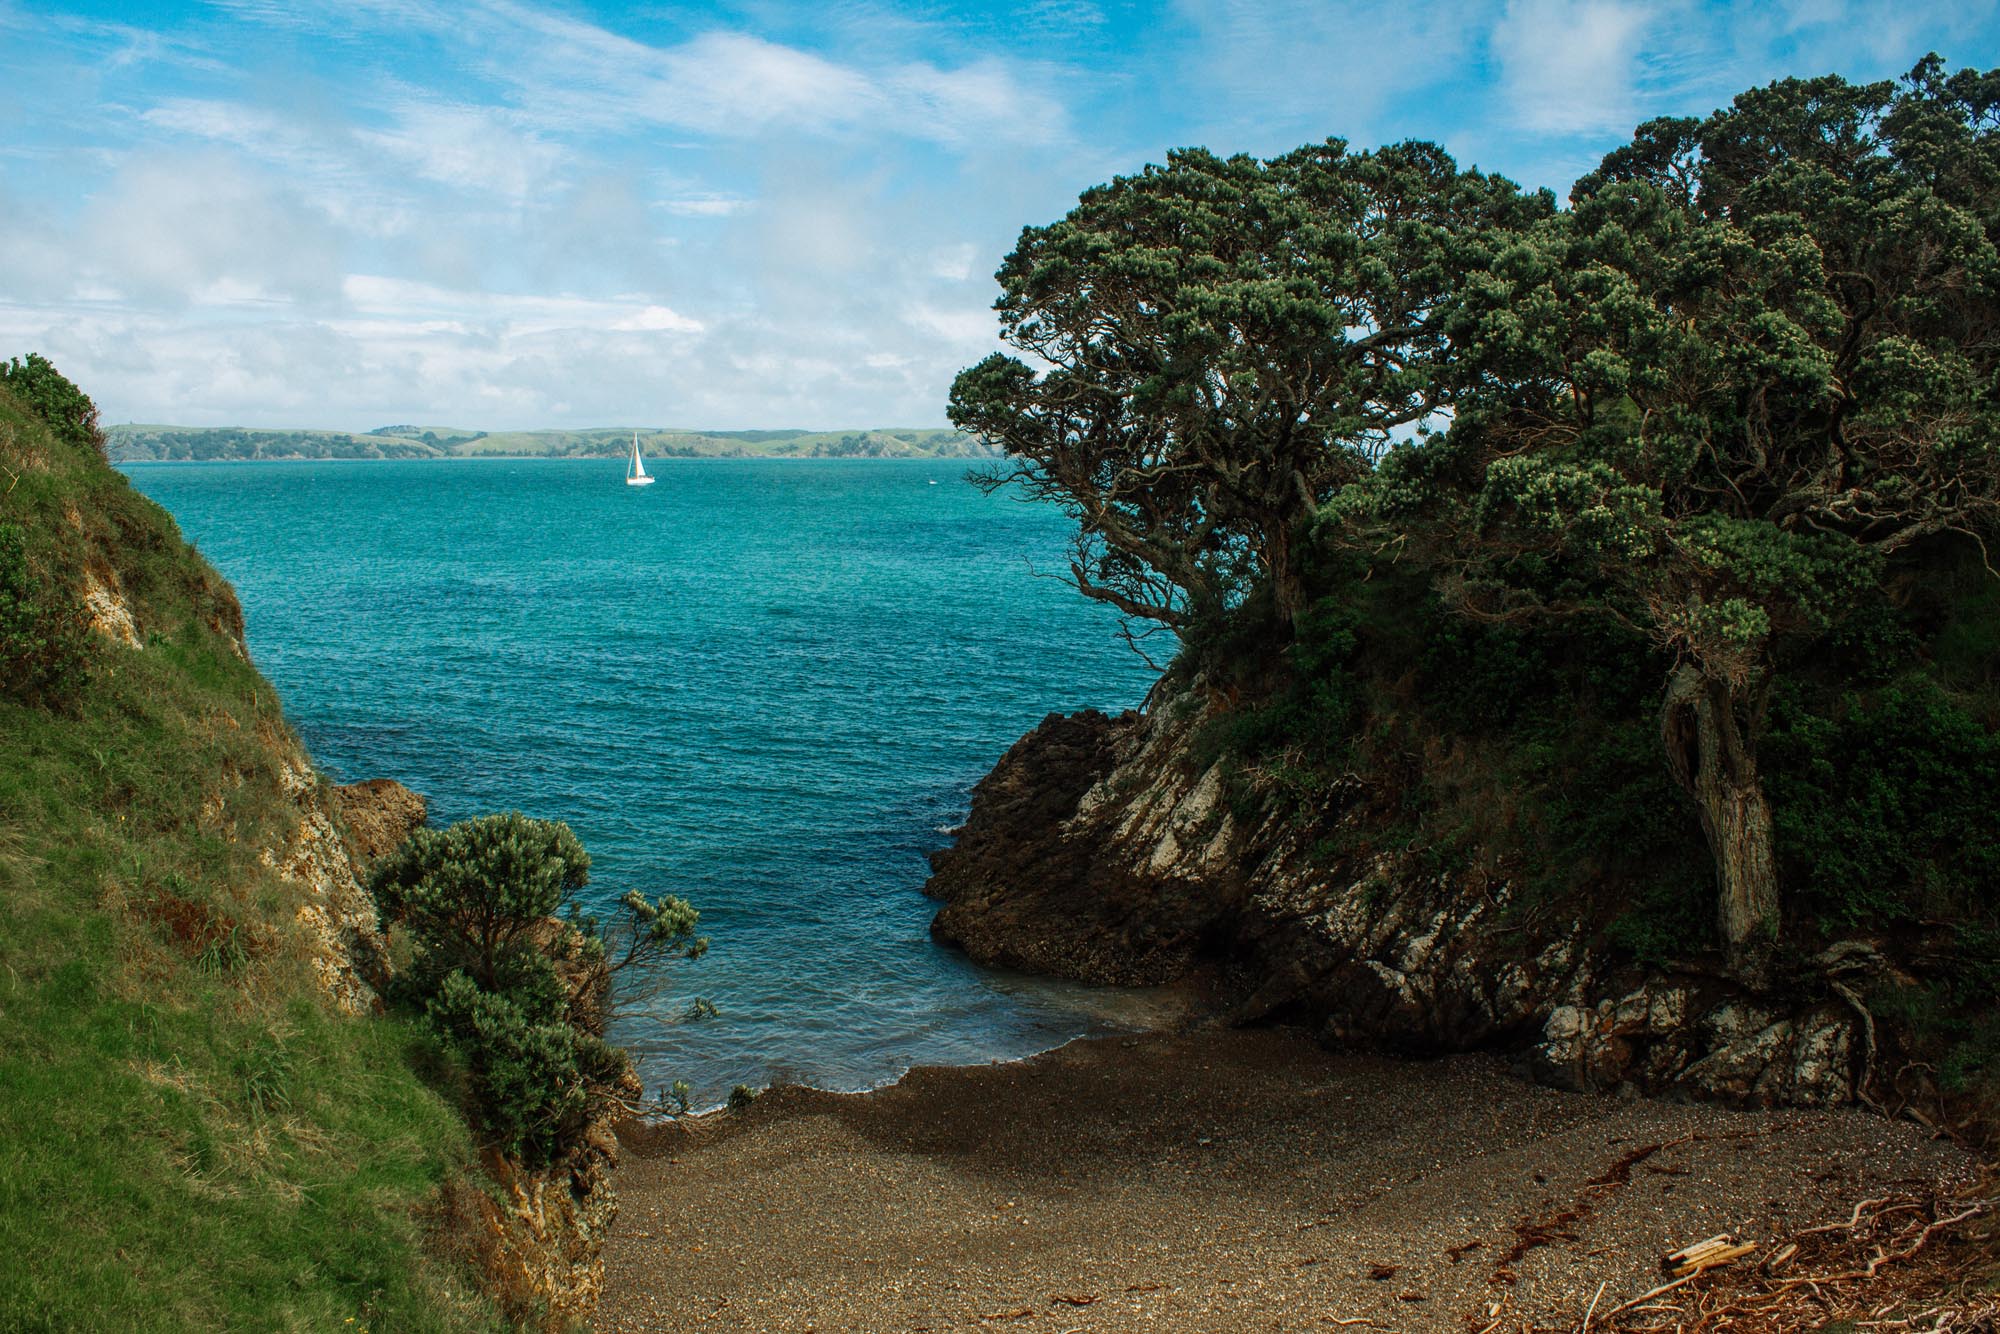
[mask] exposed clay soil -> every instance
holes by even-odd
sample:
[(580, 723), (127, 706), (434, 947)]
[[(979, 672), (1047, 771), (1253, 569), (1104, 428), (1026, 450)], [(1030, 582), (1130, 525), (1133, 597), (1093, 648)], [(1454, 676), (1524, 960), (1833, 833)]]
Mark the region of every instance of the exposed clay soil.
[(632, 1133), (617, 1181), (623, 1208), (611, 1241), (599, 1331), (1061, 1331), (1479, 1330), (1498, 1302), (1508, 1319), (1577, 1325), (1601, 1281), (1603, 1310), (1658, 1285), (1663, 1253), (1721, 1232), (1768, 1245), (1799, 1228), (1847, 1218), (1856, 1201), (1893, 1190), (1959, 1189), (1971, 1173), (1971, 1159), (1913, 1127), (1857, 1112), (1748, 1112), (1560, 1092), (1516, 1080), (1491, 1058), (1456, 1057), (1426, 1062), (1327, 1053), (1296, 1032), (1209, 1030), (1082, 1042), (1024, 1063), (917, 1071), (894, 1087), (859, 1096), (776, 1089), (746, 1110)]

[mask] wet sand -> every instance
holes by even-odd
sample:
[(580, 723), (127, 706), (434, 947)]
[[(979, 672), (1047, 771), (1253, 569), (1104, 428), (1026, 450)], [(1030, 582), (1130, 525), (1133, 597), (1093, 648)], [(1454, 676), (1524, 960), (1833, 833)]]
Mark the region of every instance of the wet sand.
[(632, 1134), (617, 1181), (623, 1208), (612, 1240), (599, 1330), (873, 1331), (1322, 1331), (1347, 1325), (1411, 1331), (1480, 1329), (1497, 1302), (1512, 1320), (1578, 1323), (1601, 1281), (1605, 1310), (1658, 1284), (1663, 1253), (1721, 1232), (1765, 1243), (1799, 1228), (1841, 1218), (1864, 1196), (1966, 1180), (1972, 1160), (1917, 1128), (1857, 1112), (1749, 1112), (1559, 1092), (1517, 1080), (1492, 1058), (1399, 1059), (1325, 1052), (1297, 1032), (1212, 1029), (1088, 1041), (1012, 1065), (916, 1070), (895, 1087), (857, 1096), (779, 1088), (746, 1109)]

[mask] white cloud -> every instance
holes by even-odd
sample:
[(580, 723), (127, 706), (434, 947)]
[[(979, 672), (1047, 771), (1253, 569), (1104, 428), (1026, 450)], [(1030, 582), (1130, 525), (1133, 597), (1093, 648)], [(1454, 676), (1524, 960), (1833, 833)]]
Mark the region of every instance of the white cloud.
[(936, 248), (931, 252), (929, 270), (932, 275), (950, 282), (965, 282), (973, 276), (979, 251), (977, 246), (968, 241)]
[(352, 274), (345, 278), (342, 290), (349, 308), (363, 315), (394, 318), (408, 323), (483, 329), (497, 336), (518, 337), (589, 330), (697, 333), (703, 323), (637, 296), (602, 299), (563, 295), (510, 294), (449, 289), (438, 285), (387, 276)]
[[(45, 210), (7, 192), (4, 177), (0, 176), (0, 236), (6, 237), (6, 244), (0, 246), (0, 291), (17, 300), (46, 300), (59, 298), (72, 291), (76, 276), (71, 272), (73, 247), (63, 243), (63, 227)], [(0, 347), (0, 359), (5, 359), (12, 351)]]
[(227, 305), (273, 302), (325, 303), (338, 293), (344, 241), (325, 213), (286, 187), (219, 155), (198, 154), (137, 158), (88, 207), (69, 271), (76, 282), (94, 281), (134, 300), (172, 307), (190, 304)]
[(753, 134), (778, 124), (822, 132), (879, 119), (887, 108), (882, 88), (862, 73), (822, 57), (748, 35), (721, 32), (705, 34), (684, 45), (661, 52), (646, 51), (640, 59), (656, 69), (637, 105), (661, 123), (732, 136)]
[(561, 160), (561, 151), (531, 133), (514, 128), (504, 115), (487, 108), (409, 102), (397, 109), (395, 129), (383, 131), (363, 130), (358, 136), (362, 143), (400, 160), (423, 178), (474, 193), (491, 193), (515, 205), (523, 203), (554, 174)]
[[(241, 170), (273, 169), (292, 191), (311, 196), (320, 212), (343, 230), (373, 237), (397, 236), (419, 223), (423, 213), (410, 191), (414, 175), (385, 170), (390, 161), (343, 125), (240, 101), (210, 98), (167, 98), (138, 113), (136, 119), (169, 145), (187, 139), (236, 151)], [(131, 151), (119, 160), (126, 169), (147, 158), (143, 151)], [(177, 154), (171, 148), (154, 154), (153, 160), (169, 160)]]
[(1060, 140), (1068, 134), (1065, 111), (1055, 100), (1029, 93), (1003, 63), (987, 60), (950, 70), (923, 63), (909, 64), (891, 72), (884, 83), (891, 102), (902, 105), (926, 134), (950, 144), (967, 144), (989, 135), (1004, 141), (1033, 143)]
[[(1771, 77), (1771, 55), (1782, 50), (1791, 56), (1789, 73), (1804, 75), (1840, 70), (1857, 79), (1870, 75), (1854, 67), (1857, 52), (1879, 68), (1874, 73), (1903, 73), (1925, 52), (1935, 48), (1954, 60), (1972, 56), (1974, 63), (1991, 67), (1993, 60), (1963, 46), (1993, 20), (2000, 7), (1994, 0), (1955, 0), (1948, 4), (1913, 4), (1905, 0), (1784, 0), (1780, 3), (1754, 3), (1738, 0), (1728, 7), (1723, 30), (1724, 59), (1711, 62), (1723, 72), (1719, 91), (1726, 96), (1748, 83)], [(1686, 25), (1697, 35), (1700, 25)]]
[(635, 313), (619, 317), (609, 327), (616, 331), (677, 332), (699, 332), (704, 327), (700, 322), (679, 314), (664, 306), (649, 305)]
[(557, 147), (516, 124), (518, 117), (504, 109), (450, 104), (407, 95), (395, 98), (385, 109), (386, 126), (354, 128), (295, 110), (223, 99), (185, 97), (164, 99), (138, 114), (139, 122), (167, 136), (225, 145), (284, 172), (288, 178), (321, 192), (331, 211), (363, 230), (385, 233), (401, 230), (415, 220), (414, 195), (437, 184), (506, 208), (519, 208), (558, 173), (563, 155)]
[(247, 0), (227, 0), (242, 16), (282, 26), (386, 25), (416, 29), (447, 43), (485, 77), (512, 90), (516, 112), (550, 132), (629, 130), (640, 123), (741, 140), (777, 130), (815, 134), (865, 134), (960, 145), (986, 138), (1007, 142), (1035, 142), (1068, 134), (1066, 112), (1058, 99), (1030, 88), (1013, 65), (993, 57), (950, 68), (919, 62), (890, 62), (868, 67), (740, 31), (713, 29), (672, 45), (652, 45), (552, 9), (506, 0), (478, 0), (462, 6), (438, 6), (414, 0), (298, 8)]
[(1266, 153), (1338, 135), (1367, 148), (1383, 136), (1379, 124), (1390, 105), (1416, 90), (1452, 81), (1473, 44), (1480, 5), (1462, 0), (1406, 0), (1398, 4), (1335, 4), (1320, 0), (1176, 0), (1175, 11), (1194, 33), (1172, 84), (1174, 98), (1207, 130), (1195, 140), (1220, 139), (1210, 145), (1223, 152), (1243, 147)]
[(668, 212), (679, 216), (698, 217), (725, 217), (737, 213), (750, 206), (751, 201), (740, 197), (722, 194), (708, 193), (689, 195), (662, 201), (657, 205)]
[(230, 146), (290, 171), (353, 183), (344, 154), (328, 143), (325, 135), (304, 122), (264, 108), (229, 100), (185, 97), (165, 99), (137, 115), (143, 124), (178, 135)]
[(1629, 131), (1635, 121), (1641, 44), (1660, 8), (1611, 0), (1511, 0), (1492, 35), (1493, 49), (1500, 65), (1502, 99), (1515, 123), (1533, 131), (1560, 134)]
[[(982, 278), (1018, 225), (1013, 211), (1047, 193), (1042, 155), (1066, 122), (999, 61), (976, 59), (964, 87), (953, 86), (953, 60), (912, 61), (888, 50), (858, 62), (728, 33), (650, 47), (571, 20), (493, 3), (470, 14), (463, 35), (446, 40), (444, 15), (407, 5), (392, 20), (439, 34), (436, 77), (420, 80), (405, 66), (289, 90), (258, 79), (196, 79), (163, 96), (152, 86), (108, 114), (102, 177), (83, 188), (84, 222), (0, 207), (17, 220), (0, 279), (21, 262), (64, 275), (54, 286), (0, 286), (0, 347), (43, 349), (98, 397), (109, 420), (368, 427), (392, 420), (444, 420), (491, 428), (647, 421), (719, 426), (938, 423), (950, 376), (996, 344)], [(548, 61), (521, 58), (531, 36)]]
[(910, 323), (917, 328), (928, 331), (969, 351), (976, 348), (981, 350), (994, 339), (995, 321), (992, 312), (983, 306), (947, 307), (920, 305), (910, 310), (908, 317)]

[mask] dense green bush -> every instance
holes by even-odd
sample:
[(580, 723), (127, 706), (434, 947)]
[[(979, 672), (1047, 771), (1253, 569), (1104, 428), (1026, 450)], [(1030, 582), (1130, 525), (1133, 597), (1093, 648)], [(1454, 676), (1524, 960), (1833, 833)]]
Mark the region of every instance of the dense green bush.
[(73, 704), (87, 683), (92, 656), (87, 617), (81, 605), (41, 579), (29, 565), (24, 532), (16, 525), (0, 523), (0, 693), (24, 703), (63, 710)]
[(1876, 693), (1812, 691), (1807, 683), (1789, 682), (1776, 693), (1767, 743), (1780, 870), (1823, 929), (1892, 924), (1925, 916), (1992, 920), (2000, 906), (1991, 893), (2000, 882), (2000, 736), (1972, 716), (1961, 703), (1922, 677), (1910, 677)]
[(574, 894), (588, 882), (589, 857), (567, 825), (509, 813), (467, 820), (442, 831), (420, 830), (379, 869), (370, 884), (386, 928), (407, 942), (406, 959), (390, 991), (396, 1000), (421, 1014), (461, 1064), (470, 1118), (493, 1146), (534, 1166), (558, 1159), (579, 1142), (592, 1116), (607, 1103), (636, 1093), (628, 1056), (603, 1039), (613, 977), (628, 966), (702, 955), (708, 942), (695, 934), (699, 914), (683, 899), (629, 893), (620, 900), (623, 916), (610, 932), (575, 911)]
[(448, 972), (424, 1005), (425, 1018), (464, 1062), (470, 1078), (476, 1125), (503, 1151), (531, 1163), (549, 1162), (579, 1138), (597, 1101), (618, 1089), (630, 1065), (624, 1052), (568, 1022), (546, 990), (527, 985), (501, 994), (483, 990), (463, 971)]
[(546, 924), (588, 880), (590, 859), (567, 825), (508, 813), (464, 821), (444, 830), (419, 829), (374, 876), (373, 891), (383, 919), (407, 932), (415, 947), (413, 964), (425, 972), (419, 982), (426, 995), (436, 990), (448, 974), (461, 971), (486, 992), (533, 990), (545, 985), (552, 970), (535, 937), (548, 934)]
[(57, 439), (95, 455), (100, 460), (107, 460), (105, 438), (99, 426), (99, 412), (94, 402), (41, 355), (29, 352), (26, 357), (0, 362), (0, 384), (49, 427)]

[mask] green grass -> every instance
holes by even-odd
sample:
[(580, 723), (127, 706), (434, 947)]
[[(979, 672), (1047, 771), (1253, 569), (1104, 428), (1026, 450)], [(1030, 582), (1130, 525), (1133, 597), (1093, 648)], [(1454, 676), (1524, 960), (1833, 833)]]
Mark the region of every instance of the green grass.
[(427, 1041), (400, 1021), (338, 1014), (317, 987), (295, 918), (299, 893), (262, 862), (263, 850), (284, 844), (299, 816), (279, 784), (281, 757), (296, 747), (271, 689), (232, 645), (241, 620), (230, 590), (180, 539), (170, 519), (95, 458), (52, 437), (0, 392), (0, 519), (28, 532), (30, 565), (52, 597), (77, 597), (86, 576), (122, 587), (146, 646), (101, 646), (74, 707), (58, 713), (0, 698), (0, 1330), (465, 1330), (500, 1323), (467, 1275), (431, 1251), (425, 1217), (442, 1184), (469, 1169), (474, 1152), (461, 1117), (416, 1074)]

